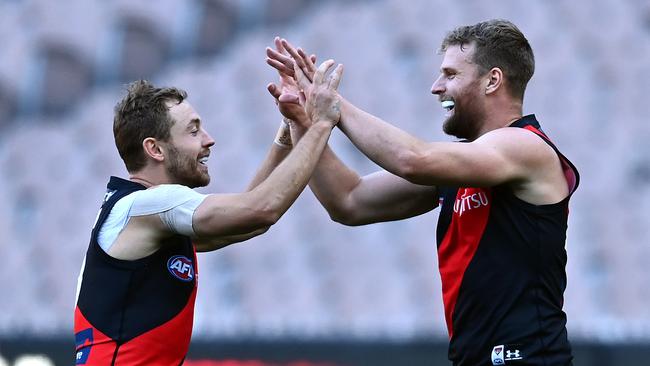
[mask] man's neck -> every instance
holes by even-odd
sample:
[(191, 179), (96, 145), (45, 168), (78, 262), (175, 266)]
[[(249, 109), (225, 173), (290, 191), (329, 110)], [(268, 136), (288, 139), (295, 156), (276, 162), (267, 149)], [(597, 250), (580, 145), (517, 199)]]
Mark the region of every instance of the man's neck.
[(157, 185), (150, 181), (143, 178), (131, 175), (128, 179), (132, 181), (141, 184), (146, 187), (149, 188), (155, 185)]
[(508, 107), (495, 109), (494, 111), (486, 113), (486, 119), (482, 125), (483, 127), (479, 133), (479, 137), (490, 131), (508, 126), (523, 116), (522, 107), (521, 103), (512, 103)]
[(129, 179), (134, 182), (141, 184), (148, 188), (158, 185), (163, 184), (171, 183), (165, 173), (160, 171), (146, 167), (138, 172), (130, 173), (129, 175)]

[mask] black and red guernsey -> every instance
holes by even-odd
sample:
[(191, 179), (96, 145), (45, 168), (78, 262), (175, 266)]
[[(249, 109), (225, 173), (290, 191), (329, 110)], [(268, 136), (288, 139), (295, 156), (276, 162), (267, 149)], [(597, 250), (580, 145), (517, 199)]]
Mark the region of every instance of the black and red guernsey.
[(498, 186), (483, 188), (459, 187), (439, 187), (442, 204), (437, 231), (438, 253), (446, 320), (450, 339), (449, 358), (455, 365), (571, 365), (572, 353), (566, 330), (566, 315), (563, 311), (563, 295), (567, 282), (565, 269), (567, 258), (565, 247), (569, 198), (578, 186), (579, 176), (576, 168), (555, 146), (542, 131), (534, 115), (528, 115), (509, 125), (533, 131), (556, 151), (565, 174), (570, 194), (559, 203), (544, 205), (534, 205), (517, 198), (507, 186)]
[(192, 330), (194, 306), (197, 286), (197, 271), (195, 251), (189, 237), (177, 236), (164, 243), (158, 251), (147, 257), (132, 261), (118, 260), (108, 255), (97, 243), (97, 234), (116, 202), (128, 194), (146, 188), (140, 184), (111, 176), (106, 196), (92, 234), (83, 269), (74, 320), (76, 344), (76, 365), (181, 365), (188, 350)]

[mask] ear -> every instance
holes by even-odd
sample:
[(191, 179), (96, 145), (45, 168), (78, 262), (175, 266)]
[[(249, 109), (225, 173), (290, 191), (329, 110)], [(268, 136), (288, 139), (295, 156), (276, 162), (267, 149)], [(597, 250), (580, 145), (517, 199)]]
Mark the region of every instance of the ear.
[(145, 155), (159, 162), (164, 161), (165, 157), (165, 150), (160, 141), (152, 137), (149, 137), (144, 139), (142, 144), (144, 149)]
[(486, 81), (485, 94), (488, 95), (493, 93), (497, 91), (501, 87), (504, 82), (504, 76), (502, 71), (500, 68), (494, 67), (486, 73)]

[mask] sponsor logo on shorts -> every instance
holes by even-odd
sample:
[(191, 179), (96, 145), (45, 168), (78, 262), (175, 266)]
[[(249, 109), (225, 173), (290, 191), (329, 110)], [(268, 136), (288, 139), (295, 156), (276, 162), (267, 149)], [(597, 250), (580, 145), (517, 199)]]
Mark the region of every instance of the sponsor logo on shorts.
[(181, 280), (188, 282), (193, 280), (194, 276), (194, 270), (192, 261), (186, 257), (181, 255), (177, 255), (172, 257), (168, 260), (167, 265), (169, 271), (172, 275)]
[(492, 365), (505, 365), (509, 361), (522, 360), (523, 358), (519, 349), (510, 348), (509, 346), (507, 349), (506, 345), (498, 345), (493, 348), (491, 355)]
[(77, 352), (76, 353), (76, 361), (75, 365), (85, 365), (88, 360), (89, 355), (92, 347), (93, 337), (93, 330), (91, 327), (75, 333), (75, 340)]
[(516, 360), (521, 360), (522, 358), (520, 354), (520, 350), (516, 349), (514, 350), (506, 350), (505, 356), (504, 359), (505, 361)]

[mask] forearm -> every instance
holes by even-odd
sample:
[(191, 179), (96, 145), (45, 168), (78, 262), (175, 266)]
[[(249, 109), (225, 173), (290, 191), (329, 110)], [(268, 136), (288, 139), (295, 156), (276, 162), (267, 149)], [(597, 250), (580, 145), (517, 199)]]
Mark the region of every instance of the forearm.
[(362, 177), (343, 163), (330, 148), (326, 147), (309, 183), (311, 190), (334, 221), (347, 225), (362, 225), (379, 222), (397, 220), (419, 215), (432, 209), (437, 206), (437, 195), (436, 188), (431, 186), (422, 186), (411, 183), (404, 179), (385, 171), (376, 172)]
[[(359, 182), (360, 178), (356, 172), (348, 168), (338, 157), (331, 148), (327, 145), (324, 149), (309, 182), (310, 188), (319, 201), (332, 217), (340, 216), (346, 209), (347, 200), (350, 194)], [(294, 123), (291, 128), (292, 140), (299, 141), (307, 130), (303, 124)]]
[(196, 234), (199, 238), (207, 238), (206, 242), (210, 243), (214, 240), (212, 247), (228, 244), (220, 241), (227, 237), (244, 240), (247, 233), (253, 233), (271, 226), (281, 217), (295, 200), (306, 185), (313, 170), (331, 133), (334, 123), (320, 122), (311, 127), (299, 143), (294, 147), (286, 158), (269, 175), (266, 179), (250, 191), (237, 194), (210, 194), (199, 206), (193, 214), (193, 224)]
[(358, 108), (342, 98), (341, 107), (341, 120), (338, 126), (342, 131), (353, 143), (356, 147), (377, 164), (386, 170), (399, 176), (404, 176), (405, 160), (409, 159), (424, 147), (425, 143), (402, 130)]
[(286, 157), (290, 153), (292, 145), (291, 144), (291, 137), (289, 134), (289, 128), (283, 120), (281, 127), (279, 129), (274, 142), (271, 146), (266, 157), (257, 171), (246, 190), (249, 191), (256, 187), (268, 177), (271, 173)]
[(265, 206), (265, 211), (274, 212), (279, 217), (287, 210), (307, 184), (331, 133), (331, 123), (317, 123), (310, 127), (301, 139), (293, 148), (291, 152), (269, 176), (266, 180), (259, 185), (254, 191), (261, 204)]
[(347, 167), (329, 147), (328, 145), (323, 152), (309, 183), (310, 188), (316, 197), (332, 218), (345, 216), (350, 204), (349, 200), (351, 194), (360, 182), (360, 176), (353, 170)]

